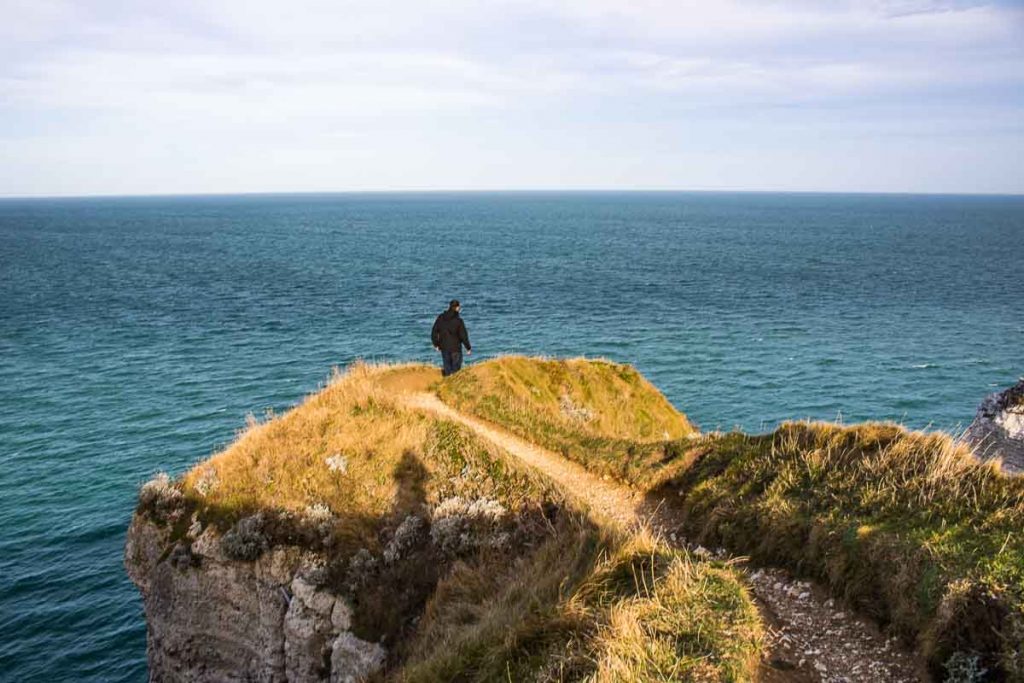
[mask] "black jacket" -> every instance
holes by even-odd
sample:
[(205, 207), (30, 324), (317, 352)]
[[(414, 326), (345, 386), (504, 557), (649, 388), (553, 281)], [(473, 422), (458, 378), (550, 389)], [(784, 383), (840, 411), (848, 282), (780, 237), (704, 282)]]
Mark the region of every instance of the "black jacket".
[(431, 339), (434, 346), (439, 347), (442, 351), (453, 352), (461, 350), (459, 345), (464, 345), (467, 350), (472, 350), (465, 324), (457, 312), (449, 310), (438, 316), (432, 328)]

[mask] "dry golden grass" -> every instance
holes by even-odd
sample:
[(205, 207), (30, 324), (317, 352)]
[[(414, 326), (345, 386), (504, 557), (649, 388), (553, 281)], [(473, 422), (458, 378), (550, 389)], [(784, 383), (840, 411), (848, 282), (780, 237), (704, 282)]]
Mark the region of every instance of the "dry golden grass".
[[(392, 394), (381, 387), (381, 381), (399, 372), (418, 372), (423, 366), (376, 366), (357, 362), (345, 374), (336, 374), (324, 389), (308, 397), (301, 405), (281, 416), (262, 423), (253, 422), (227, 449), (195, 467), (183, 477), (186, 492), (201, 493), (205, 483), (213, 482), (203, 499), (207, 505), (241, 513), (262, 509), (279, 509), (300, 512), (313, 505), (325, 505), (338, 516), (382, 516), (391, 508), (400, 483), (393, 474), (406, 453), (416, 454), (425, 463), (430, 460), (422, 457), (432, 423), (423, 416), (397, 407)], [(327, 461), (334, 456), (339, 467), (333, 471)]]
[(510, 356), (490, 360), (473, 366), (437, 384), (437, 393), (442, 400), (459, 410), (496, 423), (521, 437), (539, 444), (583, 465), (593, 472), (636, 484), (647, 478), (667, 456), (664, 446), (680, 438), (696, 436), (697, 432), (684, 415), (675, 409), (656, 388), (631, 367), (604, 360), (581, 359), (553, 360)]
[(736, 572), (727, 566), (695, 561), (642, 532), (626, 536), (604, 534), (582, 519), (558, 528), (544, 546), (518, 562), (509, 573), (485, 578), (474, 572), (455, 573), (443, 582), (429, 606), (408, 662), (393, 678), (404, 682), (525, 680), (651, 683), (657, 681), (752, 681), (762, 644), (763, 628), (756, 610)]

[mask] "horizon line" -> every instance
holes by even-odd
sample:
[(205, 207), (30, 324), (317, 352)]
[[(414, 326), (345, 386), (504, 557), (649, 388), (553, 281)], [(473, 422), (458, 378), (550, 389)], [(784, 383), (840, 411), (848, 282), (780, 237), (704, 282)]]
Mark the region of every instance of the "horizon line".
[(421, 195), (469, 194), (701, 194), (804, 195), (891, 196), (913, 196), (992, 197), (1019, 198), (1024, 197), (1024, 192), (999, 192), (971, 191), (948, 192), (936, 191), (814, 190), (709, 189), (657, 188), (517, 188), (495, 189), (421, 189), (306, 190), (215, 192), (128, 193), (0, 195), (0, 201), (35, 200), (112, 199), (249, 197), (298, 196), (414, 194)]

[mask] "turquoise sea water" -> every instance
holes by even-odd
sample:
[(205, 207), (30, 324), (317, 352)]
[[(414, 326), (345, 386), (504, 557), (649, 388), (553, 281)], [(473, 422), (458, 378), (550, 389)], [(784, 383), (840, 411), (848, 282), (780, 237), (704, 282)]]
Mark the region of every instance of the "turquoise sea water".
[(635, 364), (703, 428), (766, 429), (784, 418), (894, 419), (912, 426), (955, 430), (967, 424), (982, 396), (1024, 374), (1024, 198), (994, 197), (753, 194), (387, 194), (0, 201), (0, 678), (7, 680), (145, 680), (145, 634), (139, 598), (121, 567), (122, 547), (138, 484), (160, 468), (177, 473), (229, 442), (249, 412), (285, 409), (319, 386), (333, 366), (361, 358), (435, 360), (428, 338), (430, 323), (449, 298), (459, 296), (475, 347), (471, 362), (499, 353), (605, 356)]

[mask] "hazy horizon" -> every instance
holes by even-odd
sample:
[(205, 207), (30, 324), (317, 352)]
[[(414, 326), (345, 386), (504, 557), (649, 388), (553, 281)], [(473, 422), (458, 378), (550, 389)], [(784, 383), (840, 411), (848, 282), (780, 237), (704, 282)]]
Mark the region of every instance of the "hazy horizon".
[(926, 192), (870, 191), (724, 189), (640, 188), (627, 189), (559, 188), (540, 189), (534, 188), (496, 189), (451, 189), (447, 188), (425, 189), (406, 188), (402, 189), (374, 189), (352, 190), (203, 192), (111, 194), (74, 194), (0, 195), (0, 201), (35, 200), (116, 199), (162, 199), (270, 197), (317, 197), (383, 195), (444, 195), (559, 194), (625, 194), (662, 194), (697, 195), (704, 194), (769, 195), (807, 195), (921, 197), (933, 197), (1024, 198), (1024, 192)]
[(758, 3), (733, 0), (720, 3), (604, 0), (491, 4), (459, 0), (341, 4), (318, 0), (290, 4), (220, 0), (127, 6), (108, 0), (20, 4), (0, 1), (0, 198), (357, 192), (568, 191), (789, 192), (1018, 195), (1024, 193), (1024, 8), (1019, 3), (952, 0), (892, 0)]

